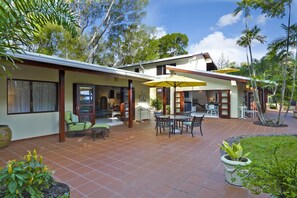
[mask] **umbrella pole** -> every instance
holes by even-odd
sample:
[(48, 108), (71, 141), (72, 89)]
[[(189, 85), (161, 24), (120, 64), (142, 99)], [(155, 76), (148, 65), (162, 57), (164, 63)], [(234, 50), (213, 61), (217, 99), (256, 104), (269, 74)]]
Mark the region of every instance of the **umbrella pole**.
[(176, 86), (174, 86), (174, 115), (176, 115)]

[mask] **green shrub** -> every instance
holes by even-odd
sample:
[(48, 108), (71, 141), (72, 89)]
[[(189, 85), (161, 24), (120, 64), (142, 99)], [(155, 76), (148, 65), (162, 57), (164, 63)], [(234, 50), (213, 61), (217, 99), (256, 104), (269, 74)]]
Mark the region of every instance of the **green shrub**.
[(253, 163), (247, 168), (248, 172), (248, 176), (243, 177), (243, 186), (249, 189), (256, 194), (265, 193), (269, 193), (279, 198), (297, 198), (297, 164), (296, 160), (294, 161), (279, 160), (276, 154), (277, 149), (276, 148), (272, 157), (271, 155), (271, 160), (266, 161), (263, 163)]
[(276, 103), (270, 103), (269, 106), (270, 109), (277, 109), (277, 107)]
[(166, 105), (166, 111), (167, 115), (169, 115), (171, 110), (170, 107), (170, 105)]
[(8, 161), (5, 167), (0, 170), (0, 189), (2, 189), (2, 194), (4, 193), (5, 197), (9, 198), (12, 197), (22, 197), (25, 195), (30, 195), (30, 197), (42, 197), (42, 189), (48, 189), (51, 184), (53, 183), (52, 174), (48, 169), (46, 165), (42, 164), (43, 160), (42, 156), (38, 156), (36, 150), (34, 150), (32, 155), (30, 151), (24, 156), (24, 160), (17, 161), (15, 160)]
[(151, 107), (152, 105), (155, 109), (156, 107), (156, 110), (161, 110), (162, 106), (162, 102), (160, 98), (159, 100), (158, 96), (156, 99), (151, 99)]

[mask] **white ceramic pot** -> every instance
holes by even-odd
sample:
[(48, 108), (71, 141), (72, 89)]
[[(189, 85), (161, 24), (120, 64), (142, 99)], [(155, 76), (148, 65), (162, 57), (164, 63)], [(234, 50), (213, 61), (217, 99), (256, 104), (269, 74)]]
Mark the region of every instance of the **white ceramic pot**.
[[(246, 157), (247, 161), (246, 162), (234, 161), (228, 159), (225, 157), (229, 155), (223, 155), (221, 158), (222, 163), (223, 161), (224, 167), (225, 178), (227, 182), (233, 185), (240, 186), (242, 186), (242, 179), (238, 174), (239, 172), (238, 167), (241, 166), (245, 166), (251, 163), (251, 160), (247, 158)], [(241, 173), (246, 171), (244, 171), (244, 170), (240, 170)]]

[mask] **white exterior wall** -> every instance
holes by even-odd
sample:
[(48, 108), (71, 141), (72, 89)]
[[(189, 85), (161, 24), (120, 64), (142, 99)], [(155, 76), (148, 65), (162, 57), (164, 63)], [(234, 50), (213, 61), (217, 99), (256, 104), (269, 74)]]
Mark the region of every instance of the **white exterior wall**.
[[(0, 79), (0, 125), (9, 125), (12, 131), (12, 140), (22, 139), (53, 134), (59, 133), (59, 112), (39, 113), (32, 113), (11, 115), (7, 115), (7, 79)], [(73, 110), (73, 83), (81, 83), (99, 85), (103, 85), (124, 87), (128, 87), (128, 80), (126, 79), (115, 78), (108, 75), (96, 75), (65, 71), (65, 110)], [(22, 65), (19, 70), (15, 70), (13, 73), (13, 79), (34, 80), (58, 82), (58, 70), (36, 67), (26, 66)], [(140, 95), (143, 89), (147, 99), (147, 103), (149, 103), (149, 88), (138, 81), (133, 81), (133, 86), (135, 89), (135, 105), (139, 104), (138, 103)]]
[[(207, 86), (187, 87), (177, 87), (176, 90), (179, 91), (184, 91), (213, 90), (230, 90), (230, 117), (233, 118), (238, 118), (239, 114), (238, 107), (239, 102), (238, 99), (239, 95), (238, 94), (238, 90), (237, 86), (231, 86), (231, 81), (227, 80), (218, 79), (207, 77), (194, 75), (192, 74), (180, 73), (180, 75), (181, 75), (195, 79), (200, 80), (207, 82)], [(171, 101), (172, 107), (173, 109), (173, 101)], [(173, 100), (173, 96), (172, 95), (171, 100)]]
[[(182, 59), (160, 62), (156, 63), (146, 64), (141, 67), (142, 66), (138, 66), (128, 67), (123, 70), (134, 71), (135, 71), (135, 68), (139, 68), (139, 73), (142, 73), (150, 75), (155, 76), (157, 75), (157, 71), (156, 66), (161, 65), (167, 65), (175, 63), (177, 68), (189, 69), (206, 71), (207, 69), (206, 61), (204, 57), (202, 55), (198, 55), (196, 56)], [(170, 72), (168, 71), (167, 71), (168, 73)]]
[[(12, 140), (22, 139), (27, 138), (53, 134), (58, 132), (59, 123), (58, 118), (59, 114), (58, 112), (40, 113), (34, 113), (10, 115), (7, 115), (7, 79), (0, 79), (0, 124), (9, 125), (12, 131)], [(50, 69), (44, 69), (36, 67), (30, 67), (20, 66), (21, 68), (14, 71), (13, 74), (13, 79), (34, 80), (58, 82), (58, 71)]]

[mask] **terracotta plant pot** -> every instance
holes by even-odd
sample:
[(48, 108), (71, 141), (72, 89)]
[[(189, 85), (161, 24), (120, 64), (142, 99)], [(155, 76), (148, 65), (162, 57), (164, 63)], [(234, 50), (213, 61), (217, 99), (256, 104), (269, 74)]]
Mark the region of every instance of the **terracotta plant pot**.
[(12, 135), (11, 129), (10, 129), (8, 125), (0, 125), (0, 149), (7, 147), (11, 141)]

